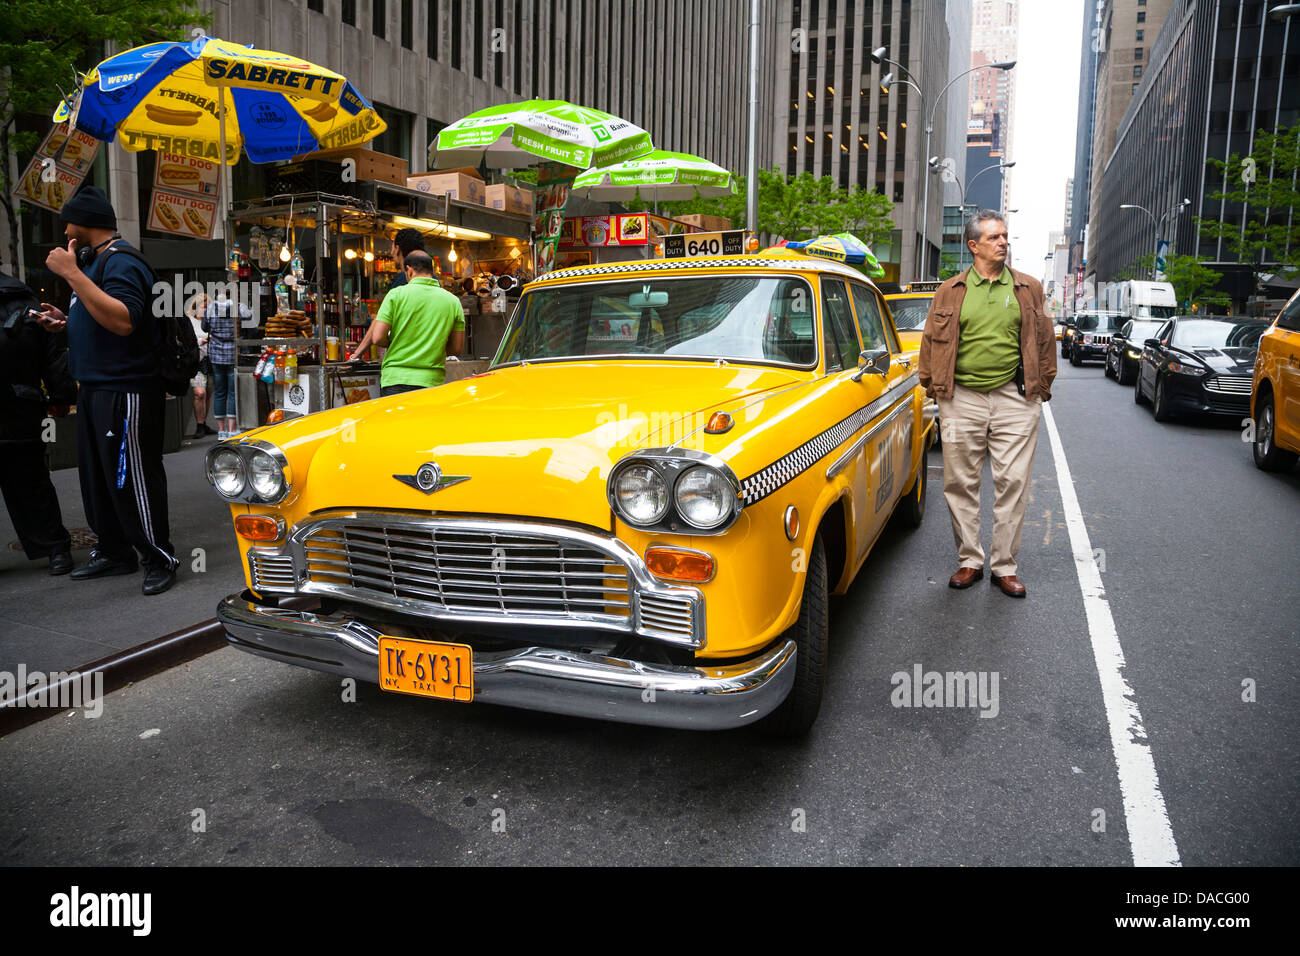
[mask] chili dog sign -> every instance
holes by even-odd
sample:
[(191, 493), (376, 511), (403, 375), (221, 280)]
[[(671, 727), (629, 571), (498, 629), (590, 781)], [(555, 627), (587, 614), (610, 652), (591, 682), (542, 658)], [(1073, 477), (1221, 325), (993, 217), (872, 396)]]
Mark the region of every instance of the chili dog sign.
[(219, 164), (201, 158), (164, 152), (156, 153), (154, 188), (169, 191), (182, 191), (203, 196), (216, 196), (217, 189)]
[(211, 238), (217, 210), (215, 201), (206, 199), (200, 196), (178, 191), (170, 191), (154, 188), (147, 229), (194, 238)]

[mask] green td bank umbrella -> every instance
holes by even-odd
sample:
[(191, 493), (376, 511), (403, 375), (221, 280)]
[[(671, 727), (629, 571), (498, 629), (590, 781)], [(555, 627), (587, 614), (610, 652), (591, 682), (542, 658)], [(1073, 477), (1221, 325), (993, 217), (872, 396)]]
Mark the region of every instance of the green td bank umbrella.
[(697, 197), (712, 198), (736, 194), (736, 187), (732, 174), (724, 168), (692, 154), (656, 150), (646, 155), (609, 166), (589, 170), (575, 178), (573, 192), (595, 201), (624, 202), (637, 198), (652, 201), (673, 201), (690, 200)]

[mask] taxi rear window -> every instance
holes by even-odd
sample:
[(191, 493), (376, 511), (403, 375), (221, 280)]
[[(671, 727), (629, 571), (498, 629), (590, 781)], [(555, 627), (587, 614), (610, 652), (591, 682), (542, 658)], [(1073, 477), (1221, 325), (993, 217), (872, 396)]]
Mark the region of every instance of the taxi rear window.
[(674, 357), (746, 360), (810, 367), (816, 364), (815, 304), (810, 284), (801, 277), (724, 275), (637, 279), (617, 282), (584, 283), (531, 290), (524, 295), (504, 337), (495, 364), (549, 359), (639, 355)]

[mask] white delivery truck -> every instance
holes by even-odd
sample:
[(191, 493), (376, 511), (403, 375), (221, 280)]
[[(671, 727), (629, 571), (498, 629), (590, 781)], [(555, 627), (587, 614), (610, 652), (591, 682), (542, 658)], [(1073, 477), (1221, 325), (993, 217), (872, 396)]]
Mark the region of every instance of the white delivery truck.
[(1177, 313), (1177, 302), (1172, 284), (1165, 282), (1128, 280), (1108, 285), (1105, 298), (1107, 309), (1135, 319), (1158, 319), (1171, 317)]

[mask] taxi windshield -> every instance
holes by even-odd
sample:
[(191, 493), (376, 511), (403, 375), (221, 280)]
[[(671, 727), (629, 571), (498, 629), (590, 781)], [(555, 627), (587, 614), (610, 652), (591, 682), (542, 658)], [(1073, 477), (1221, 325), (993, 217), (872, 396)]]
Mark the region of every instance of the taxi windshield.
[(932, 294), (919, 297), (903, 299), (889, 299), (889, 305), (894, 317), (896, 329), (900, 331), (908, 331), (923, 330), (933, 298)]
[(526, 361), (632, 355), (753, 361), (811, 367), (817, 363), (817, 350), (812, 291), (807, 281), (797, 277), (719, 275), (671, 278), (646, 278), (615, 282), (589, 282), (530, 290), (522, 296), (493, 365)]

